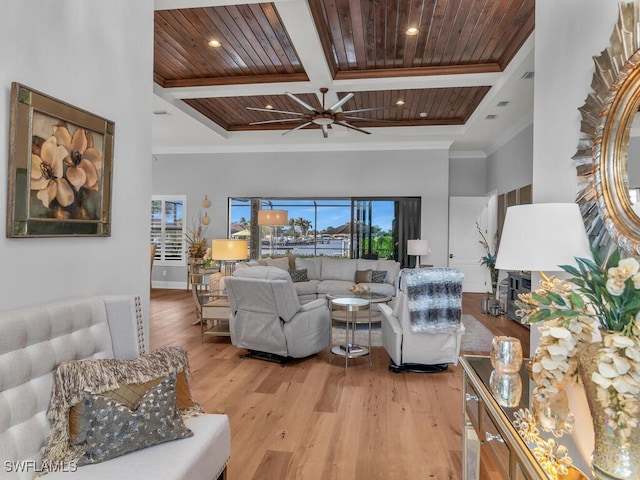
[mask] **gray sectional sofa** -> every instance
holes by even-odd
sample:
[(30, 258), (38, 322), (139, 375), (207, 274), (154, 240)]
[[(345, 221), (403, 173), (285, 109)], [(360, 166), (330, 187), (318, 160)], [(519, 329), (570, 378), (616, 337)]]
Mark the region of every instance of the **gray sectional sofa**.
[(300, 302), (304, 304), (320, 298), (326, 298), (327, 293), (342, 294), (349, 294), (349, 288), (356, 284), (361, 286), (366, 285), (372, 292), (395, 296), (397, 279), (401, 269), (399, 262), (390, 260), (353, 259), (325, 256), (311, 257), (292, 256), (247, 262), (249, 266), (259, 264), (279, 267), (289, 271), (292, 277)]

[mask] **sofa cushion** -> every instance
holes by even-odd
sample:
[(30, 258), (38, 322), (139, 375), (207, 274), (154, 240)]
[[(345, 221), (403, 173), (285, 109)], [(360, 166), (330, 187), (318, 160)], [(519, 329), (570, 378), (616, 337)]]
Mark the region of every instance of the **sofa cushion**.
[[(115, 401), (120, 404), (132, 410), (136, 408), (143, 396), (151, 389), (157, 386), (165, 377), (159, 376), (145, 383), (138, 383), (120, 382), (120, 386), (116, 389), (103, 392), (103, 396)], [(84, 441), (82, 425), (86, 423), (88, 414), (84, 412), (84, 402), (78, 402), (70, 407), (69, 412), (69, 428), (70, 444), (77, 444)], [(178, 410), (185, 411), (195, 407), (196, 406), (191, 396), (190, 388), (186, 378), (186, 374), (184, 370), (176, 374), (175, 388), (176, 402)]]
[(368, 269), (366, 270), (356, 270), (355, 280), (353, 281), (357, 284), (364, 283), (371, 283), (372, 281), (372, 270)]
[(376, 271), (372, 271), (371, 279), (371, 283), (384, 283), (386, 279), (387, 273), (385, 270), (374, 270)]
[(401, 268), (399, 263), (393, 260), (379, 260), (377, 270), (383, 270), (387, 272), (385, 282), (394, 285), (395, 282), (400, 272)]
[(395, 296), (396, 290), (394, 286), (390, 284), (385, 282), (386, 283), (376, 283), (360, 284), (360, 286), (364, 286), (368, 288), (371, 293), (378, 293), (391, 296)]
[(357, 262), (349, 259), (326, 257), (322, 257), (321, 280), (339, 280), (353, 282), (355, 277)]
[(365, 270), (369, 269), (373, 271), (378, 269), (378, 260), (376, 259), (364, 259), (360, 258), (358, 259), (357, 260), (357, 269), (360, 270)]
[(295, 269), (307, 269), (307, 275), (309, 280), (321, 280), (321, 257), (317, 257), (307, 258), (295, 257)]
[(349, 294), (353, 293), (348, 289), (353, 286), (353, 281), (335, 280), (324, 280), (319, 282), (317, 288), (318, 294), (324, 295), (328, 293), (341, 294)]
[(173, 440), (192, 436), (193, 432), (186, 427), (178, 411), (176, 401), (176, 375), (174, 371), (165, 377), (155, 386), (149, 389), (141, 398), (137, 405), (132, 409), (104, 395), (82, 392), (82, 400), (84, 415), (81, 429), (84, 433), (83, 438), (83, 454), (77, 465), (97, 463), (140, 449)]
[(287, 280), (291, 281), (291, 277), (288, 271), (278, 267), (270, 266), (257, 266), (255, 267), (247, 268), (234, 271), (233, 276), (241, 278), (253, 278), (277, 280)]
[(307, 282), (308, 280), (307, 273), (307, 269), (297, 269), (299, 270), (294, 270), (290, 271), (290, 275), (292, 280), (294, 283), (303, 282)]
[[(169, 346), (139, 357), (125, 360), (113, 359), (71, 361), (59, 364), (54, 373), (54, 379), (47, 417), (52, 426), (43, 457), (43, 463), (48, 466), (79, 459), (83, 453), (83, 445), (71, 445), (69, 424), (69, 412), (71, 407), (81, 401), (83, 391), (98, 394), (118, 389), (121, 383), (143, 383), (174, 372), (183, 372), (188, 383), (190, 376), (187, 352), (183, 347)], [(202, 412), (200, 406), (191, 398), (192, 406), (183, 411), (183, 415), (198, 414)]]
[(231, 452), (230, 428), (227, 416), (218, 414), (189, 417), (184, 420), (186, 426), (193, 431), (194, 435), (174, 442), (163, 443), (121, 456), (102, 463), (83, 466), (72, 473), (66, 472), (56, 472), (47, 474), (44, 478), (48, 480), (70, 479), (75, 480), (109, 480), (123, 478), (126, 471), (126, 478), (145, 479), (217, 479), (229, 459)]
[(299, 297), (305, 295), (311, 295), (311, 294), (315, 295), (317, 292), (317, 286), (320, 281), (318, 280), (309, 280), (305, 282), (298, 282), (293, 284)]
[(281, 257), (279, 258), (269, 258), (265, 259), (265, 262), (267, 266), (272, 266), (280, 268), (284, 270), (289, 271), (289, 258), (287, 257)]

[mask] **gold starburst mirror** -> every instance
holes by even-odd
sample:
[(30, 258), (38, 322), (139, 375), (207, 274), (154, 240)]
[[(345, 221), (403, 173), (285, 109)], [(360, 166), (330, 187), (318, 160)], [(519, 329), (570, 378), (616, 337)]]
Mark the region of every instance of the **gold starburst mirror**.
[[(610, 46), (594, 57), (595, 69), (591, 86), (593, 90), (580, 110), (582, 115), (581, 130), (583, 136), (580, 140), (577, 153), (573, 157), (576, 163), (578, 182), (577, 198), (591, 243), (605, 254), (617, 245), (628, 253), (636, 256), (640, 255), (640, 212), (640, 204), (633, 205), (630, 198), (627, 165), (627, 153), (632, 123), (640, 105), (640, 3), (620, 3), (618, 20), (612, 34)], [(637, 163), (640, 159), (631, 159)]]

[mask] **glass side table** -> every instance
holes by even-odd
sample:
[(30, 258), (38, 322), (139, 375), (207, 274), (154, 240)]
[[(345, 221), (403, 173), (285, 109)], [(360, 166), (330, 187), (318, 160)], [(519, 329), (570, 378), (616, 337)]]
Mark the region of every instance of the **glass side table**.
[[(341, 344), (333, 345), (330, 351), (332, 355), (344, 356), (345, 360), (345, 370), (348, 366), (348, 359), (368, 356), (370, 366), (372, 363), (370, 352), (371, 346), (371, 316), (370, 301), (362, 298), (335, 298), (331, 300), (331, 310), (341, 310), (345, 311), (346, 326), (345, 333), (345, 342)], [(368, 311), (368, 343), (367, 347), (355, 343), (355, 333), (358, 322), (357, 311)], [(348, 340), (351, 334), (351, 341)], [(334, 323), (332, 314), (332, 324)]]

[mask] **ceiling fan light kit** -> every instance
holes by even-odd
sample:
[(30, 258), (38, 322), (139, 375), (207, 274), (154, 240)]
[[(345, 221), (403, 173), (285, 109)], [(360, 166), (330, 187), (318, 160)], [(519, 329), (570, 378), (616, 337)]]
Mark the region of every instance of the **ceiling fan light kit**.
[(375, 107), (344, 111), (339, 111), (340, 108), (354, 96), (354, 93), (349, 93), (339, 100), (329, 108), (325, 108), (325, 95), (329, 89), (323, 87), (319, 89), (322, 95), (322, 109), (318, 110), (308, 103), (302, 100), (292, 93), (285, 92), (287, 96), (310, 112), (308, 113), (281, 110), (277, 110), (272, 108), (265, 108), (247, 107), (248, 110), (261, 111), (271, 113), (276, 113), (295, 116), (298, 118), (287, 118), (263, 121), (251, 122), (250, 125), (258, 125), (271, 123), (302, 122), (301, 124), (293, 128), (282, 133), (282, 135), (304, 128), (310, 125), (317, 125), (321, 127), (324, 138), (328, 138), (328, 129), (335, 124), (366, 134), (372, 133), (347, 122), (346, 120), (359, 120), (366, 121), (371, 119), (351, 115), (357, 113), (392, 108), (391, 106), (383, 107)]

